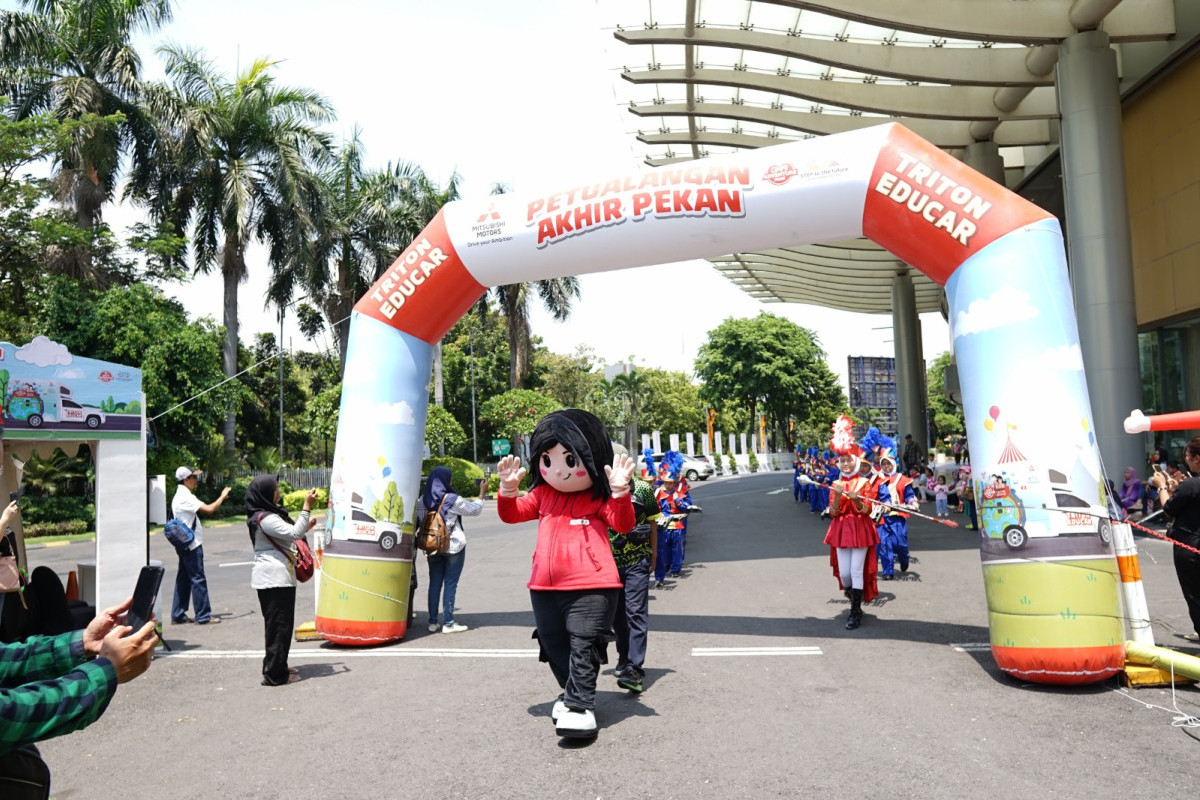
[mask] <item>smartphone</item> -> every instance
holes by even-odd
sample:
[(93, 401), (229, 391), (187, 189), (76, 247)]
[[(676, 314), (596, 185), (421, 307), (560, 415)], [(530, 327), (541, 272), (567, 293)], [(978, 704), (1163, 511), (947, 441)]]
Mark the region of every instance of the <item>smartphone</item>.
[(127, 613), (126, 624), (132, 627), (133, 631), (137, 631), (152, 619), (154, 607), (165, 571), (162, 566), (142, 566), (134, 591), (132, 603)]
[(21, 489), (16, 491), (10, 492), (10, 502), (19, 502), (20, 497), (22, 493)]
[(1166, 474), (1166, 468), (1161, 464), (1157, 463), (1153, 465), (1154, 471)]

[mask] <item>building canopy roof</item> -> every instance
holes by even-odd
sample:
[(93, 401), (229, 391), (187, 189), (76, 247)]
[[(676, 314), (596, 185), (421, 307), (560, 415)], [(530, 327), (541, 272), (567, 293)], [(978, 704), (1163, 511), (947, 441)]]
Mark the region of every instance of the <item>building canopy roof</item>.
[[(1010, 185), (1057, 148), (1058, 129), (1054, 77), (1059, 41), (1082, 30), (1103, 29), (1118, 49), (1160, 42), (1175, 34), (1174, 0), (629, 0), (607, 0), (599, 6), (602, 19), (622, 46), (614, 47), (617, 97), (633, 117), (635, 146), (648, 165), (656, 166), (852, 130), (894, 120), (956, 156), (976, 142), (994, 142), (1000, 149)], [(941, 307), (941, 291), (933, 282), (867, 239), (721, 256), (709, 260), (741, 289), (764, 302), (795, 302), (879, 313), (891, 311), (891, 280), (898, 274), (913, 275), (918, 312), (935, 311)]]

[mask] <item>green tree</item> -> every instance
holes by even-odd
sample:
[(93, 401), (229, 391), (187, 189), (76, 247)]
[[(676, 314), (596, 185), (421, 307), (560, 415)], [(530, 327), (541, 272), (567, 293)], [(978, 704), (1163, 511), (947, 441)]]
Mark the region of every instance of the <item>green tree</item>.
[(633, 366), (629, 371), (620, 373), (614, 376), (610, 384), (610, 392), (628, 411), (629, 422), (625, 439), (625, 445), (632, 452), (637, 449), (639, 428), (639, 413), (648, 390), (648, 379), (645, 371)]
[(154, 127), (141, 104), (141, 58), (129, 42), (138, 32), (151, 32), (171, 19), (171, 0), (22, 0), (21, 5), (33, 11), (0, 11), (0, 92), (12, 98), (15, 118), (24, 119), (46, 111), (59, 120), (80, 120), (87, 116), (121, 115), (121, 124), (114, 127), (83, 127), (76, 130), (69, 143), (58, 151), (60, 200), (73, 203), (76, 226), (87, 229), (100, 222), (102, 205), (113, 197), (122, 154), (129, 154), (135, 169), (146, 169), (156, 154)]
[(479, 416), (503, 437), (512, 440), (531, 434), (539, 420), (545, 415), (563, 407), (555, 398), (530, 390), (514, 389), (489, 399), (480, 406)]
[[(488, 310), (485, 315), (469, 314), (460, 319), (442, 339), (444, 382), (446, 388), (443, 407), (452, 414), (465, 432), (471, 433), (474, 420), (475, 442), (484, 442), (480, 458), (490, 455), (489, 440), (506, 436), (478, 417), (478, 412), (485, 400), (505, 392), (509, 387), (509, 357), (504, 322), (494, 310)], [(466, 442), (456, 455), (473, 460), (476, 455), (473, 443)], [(474, 394), (474, 417), (472, 406), (472, 394)]]
[(648, 430), (657, 430), (667, 433), (701, 432), (707, 430), (699, 388), (691, 382), (687, 375), (681, 372), (672, 372), (654, 369), (639, 370), (644, 375), (645, 387), (642, 392), (642, 406), (644, 427)]
[[(157, 98), (162, 116), (171, 122), (172, 158), (142, 193), (156, 197), (155, 210), (182, 230), (191, 230), (196, 269), (206, 273), (219, 261), (224, 283), (223, 315), (226, 338), (222, 364), (228, 378), (237, 373), (239, 323), (237, 287), (248, 276), (246, 249), (255, 239), (268, 245), (268, 264), (273, 271), (295, 270), (309, 258), (313, 224), (308, 199), (319, 194), (321, 188), (312, 168), (328, 155), (328, 137), (313, 124), (331, 120), (334, 114), (327, 100), (310, 90), (278, 85), (271, 73), (276, 63), (257, 58), (231, 82), (197, 51), (168, 46), (160, 49), (174, 90)], [(237, 409), (228, 409), (223, 429), (226, 450), (234, 449)]]
[(452, 414), (443, 408), (435, 405), (429, 405), (425, 433), (425, 443), (433, 450), (437, 450), (440, 444), (444, 444), (446, 448), (453, 450), (460, 448), (467, 442), (467, 435)]
[(586, 344), (580, 344), (572, 356), (553, 353), (538, 354), (537, 360), (541, 365), (539, 380), (541, 390), (557, 399), (566, 407), (583, 408), (590, 404), (601, 390), (602, 374), (595, 369), (597, 365), (594, 350)]
[(371, 514), (376, 520), (384, 520), (395, 523), (405, 522), (404, 511), (404, 500), (398, 493), (395, 481), (389, 481), (385, 490), (383, 497), (372, 505)]
[(60, 275), (46, 281), (45, 293), (33, 303), (33, 313), (42, 333), (76, 353), (141, 369), (147, 409), (159, 452), (169, 453), (170, 469), (198, 457), (206, 450), (209, 433), (218, 430), (226, 406), (238, 397), (242, 386), (236, 382), (225, 383), (220, 367), (222, 332), (210, 320), (190, 321), (181, 305), (145, 283), (99, 291)]
[(747, 414), (748, 433), (757, 433), (755, 422), (760, 408), (766, 413), (772, 430), (785, 430), (789, 416), (801, 422), (827, 414), (829, 410), (846, 406), (845, 396), (828, 365), (814, 333), (782, 318), (763, 312), (753, 319), (727, 319), (709, 334), (709, 340), (701, 348), (696, 361), (696, 374), (703, 382), (700, 399), (719, 409), (731, 404)]
[(417, 165), (398, 161), (381, 170), (368, 169), (363, 162), (365, 152), (357, 129), (318, 173), (320, 192), (309, 200), (315, 228), (311, 260), (277, 272), (270, 293), (276, 300), (289, 301), (297, 282), (322, 311), (337, 343), (340, 364), (344, 368), (351, 310), (356, 302), (392, 263), (399, 253), (418, 236), (444, 203), (458, 197), (458, 177), (453, 175), (445, 189), (437, 187)]
[(950, 351), (945, 351), (934, 359), (927, 370), (927, 393), (930, 421), (935, 441), (941, 443), (947, 435), (965, 434), (965, 422), (962, 407), (951, 402), (945, 391), (945, 371), (952, 362)]

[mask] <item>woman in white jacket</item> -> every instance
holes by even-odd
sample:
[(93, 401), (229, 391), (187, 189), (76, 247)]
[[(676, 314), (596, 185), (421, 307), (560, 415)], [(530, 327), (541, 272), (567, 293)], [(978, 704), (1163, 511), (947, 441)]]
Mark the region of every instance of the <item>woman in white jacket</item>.
[[(451, 633), (465, 631), (467, 626), (454, 621), (454, 605), (457, 587), (464, 566), (466, 538), (461, 520), (462, 516), (478, 516), (482, 510), (482, 503), (463, 498), (451, 491), (452, 473), (448, 467), (440, 466), (432, 470), (417, 504), (417, 520), (423, 519), (427, 511), (440, 509), (451, 536), (446, 553), (428, 555), (429, 578), (428, 601), (430, 632)], [(442, 607), (442, 625), (438, 623), (439, 600)]]
[(265, 628), (265, 655), (262, 667), (262, 685), (274, 686), (293, 682), (299, 678), (288, 666), (288, 656), (294, 627), (296, 588), (295, 568), (295, 541), (302, 538), (316, 522), (310, 516), (317, 497), (316, 489), (310, 490), (305, 498), (302, 512), (294, 521), (282, 505), (276, 477), (272, 475), (259, 475), (252, 480), (246, 492), (247, 522), (254, 548), (254, 561), (250, 586), (258, 592)]

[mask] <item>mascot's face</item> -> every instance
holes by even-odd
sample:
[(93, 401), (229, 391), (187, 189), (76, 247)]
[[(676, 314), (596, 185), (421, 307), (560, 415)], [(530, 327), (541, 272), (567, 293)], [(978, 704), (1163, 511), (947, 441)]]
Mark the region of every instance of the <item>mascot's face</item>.
[(857, 471), (858, 463), (858, 459), (852, 455), (840, 455), (837, 461), (837, 465), (842, 475), (851, 475)]
[(559, 443), (541, 454), (538, 466), (543, 480), (559, 492), (570, 493), (592, 488), (593, 482), (582, 462), (575, 454), (569, 451)]

